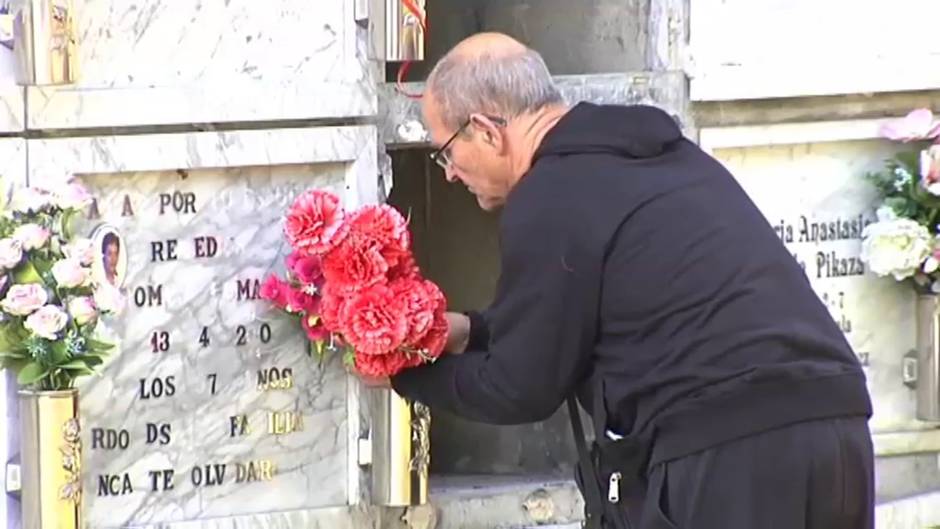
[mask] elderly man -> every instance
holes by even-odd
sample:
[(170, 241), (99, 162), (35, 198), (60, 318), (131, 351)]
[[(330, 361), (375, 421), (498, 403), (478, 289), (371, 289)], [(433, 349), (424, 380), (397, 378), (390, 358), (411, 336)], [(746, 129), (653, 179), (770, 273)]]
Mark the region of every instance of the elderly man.
[(607, 528), (860, 529), (873, 528), (873, 453), (867, 420), (872, 410), (864, 376), (856, 356), (798, 266), (759, 211), (725, 169), (684, 137), (668, 114), (647, 106), (564, 105), (540, 55), (506, 36), (480, 33), (460, 43), (435, 66), (428, 80), (423, 109), (433, 142), (441, 147), (432, 155), (450, 182), (463, 182), (485, 210), (500, 209), (501, 273), (494, 302), (483, 313), (450, 314), (448, 353), (433, 364), (405, 371), (390, 381), (398, 393), (479, 422), (513, 424), (545, 419), (574, 394), (592, 415), (596, 434), (589, 453), (581, 442), (578, 482), (586, 501), (587, 525)]

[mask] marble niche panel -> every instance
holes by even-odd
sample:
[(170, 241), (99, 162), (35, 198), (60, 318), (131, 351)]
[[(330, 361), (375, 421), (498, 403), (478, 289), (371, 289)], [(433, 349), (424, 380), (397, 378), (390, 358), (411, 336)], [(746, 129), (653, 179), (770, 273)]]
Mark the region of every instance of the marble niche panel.
[(354, 3), (346, 0), (319, 0), (315, 2), (231, 0), (223, 2), (181, 2), (166, 0), (96, 0), (77, 3), (76, 31), (78, 40), (80, 77), (73, 87), (29, 87), (28, 123), (30, 128), (61, 128), (351, 117), (373, 115), (376, 111), (376, 69), (364, 53), (366, 31), (355, 22)]
[(92, 189), (97, 201), (79, 228), (96, 240), (96, 251), (110, 252), (108, 232), (119, 234), (114, 273), (106, 276), (123, 290), (128, 300), (123, 315), (107, 320), (108, 336), (119, 345), (99, 377), (87, 377), (80, 386), (84, 464), (84, 508), (88, 527), (270, 527), (291, 523), (313, 527), (355, 527), (361, 511), (365, 471), (358, 466), (356, 446), (363, 419), (358, 381), (348, 375), (337, 357), (320, 366), (310, 355), (300, 324), (267, 305), (259, 296), (260, 284), (269, 272), (283, 273), (283, 258), (290, 249), (284, 241), (282, 217), (295, 196), (312, 187), (334, 190), (350, 205), (376, 200), (365, 180), (375, 180), (375, 131), (368, 127), (35, 140), (28, 148), (47, 165), (30, 166), (30, 183), (53, 185), (73, 172)]
[[(915, 392), (902, 383), (903, 356), (915, 348), (914, 292), (909, 287), (871, 273), (860, 259), (862, 229), (875, 220), (877, 198), (874, 188), (863, 179), (866, 172), (881, 169), (883, 161), (894, 153), (899, 145), (876, 138), (877, 120), (854, 122), (706, 129), (701, 132), (701, 144), (729, 168), (804, 269), (811, 284), (859, 356), (865, 368), (874, 406), (871, 426), (879, 453), (898, 449), (878, 441), (897, 440), (898, 433), (934, 430), (936, 426), (915, 419)], [(914, 451), (931, 448), (911, 441), (908, 446)], [(920, 440), (936, 445), (937, 438), (920, 436)]]
[(25, 103), (24, 98), (24, 88), (15, 84), (15, 72), (16, 64), (14, 54), (12, 50), (12, 21), (3, 21), (3, 14), (5, 7), (5, 1), (0, 1), (0, 133), (17, 132), (22, 131), (24, 126)]

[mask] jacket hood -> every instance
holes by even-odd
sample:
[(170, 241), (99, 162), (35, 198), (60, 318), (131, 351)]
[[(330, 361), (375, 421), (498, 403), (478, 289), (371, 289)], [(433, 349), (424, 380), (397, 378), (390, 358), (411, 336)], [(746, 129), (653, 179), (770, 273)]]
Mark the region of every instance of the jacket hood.
[(610, 153), (633, 158), (648, 158), (660, 155), (672, 143), (682, 138), (682, 133), (673, 119), (665, 112), (655, 107), (642, 105), (627, 106), (617, 105), (597, 105), (592, 103), (582, 102), (574, 106), (545, 137), (535, 155), (535, 159), (548, 155), (595, 153)]

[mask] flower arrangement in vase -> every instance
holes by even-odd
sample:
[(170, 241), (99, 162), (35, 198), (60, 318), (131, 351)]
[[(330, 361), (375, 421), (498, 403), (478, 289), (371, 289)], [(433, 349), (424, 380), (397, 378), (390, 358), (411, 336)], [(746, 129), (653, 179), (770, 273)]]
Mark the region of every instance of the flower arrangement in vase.
[(31, 187), (17, 189), (5, 211), (0, 214), (0, 367), (16, 372), (19, 385), (38, 391), (72, 390), (78, 377), (93, 374), (113, 345), (100, 340), (98, 334), (99, 315), (119, 312), (123, 303), (122, 295), (114, 286), (94, 280), (91, 268), (95, 253), (91, 239), (74, 237), (71, 226), (73, 221), (93, 200), (88, 192), (78, 181), (71, 181), (54, 191)]
[(881, 199), (876, 212), (877, 220), (865, 227), (862, 236), (862, 258), (872, 272), (880, 276), (891, 276), (897, 281), (910, 281), (918, 292), (940, 294), (940, 123), (929, 109), (916, 109), (903, 118), (888, 121), (879, 129), (882, 137), (911, 146), (886, 161), (884, 170), (865, 175), (877, 190)]
[(117, 314), (123, 306), (123, 297), (115, 287), (95, 280), (91, 270), (95, 254), (92, 241), (74, 236), (71, 223), (92, 203), (92, 197), (80, 183), (73, 180), (49, 190), (36, 187), (19, 188), (0, 214), (0, 368), (13, 371), (21, 388), (19, 395), (23, 518), (25, 527), (81, 528), (82, 464), (77, 379), (96, 372), (114, 345), (101, 340), (99, 329), (102, 314)]
[(447, 337), (446, 300), (440, 289), (432, 282), (422, 277), (413, 257), (407, 222), (397, 210), (388, 205), (368, 205), (349, 212), (341, 208), (339, 196), (325, 190), (310, 190), (297, 197), (286, 215), (285, 236), (292, 249), (286, 260), (287, 273), (284, 279), (273, 273), (262, 283), (261, 296), (288, 313), (297, 316), (318, 357), (331, 353), (342, 353), (346, 363), (362, 375), (378, 378), (391, 376), (407, 368), (434, 361), (442, 352)]

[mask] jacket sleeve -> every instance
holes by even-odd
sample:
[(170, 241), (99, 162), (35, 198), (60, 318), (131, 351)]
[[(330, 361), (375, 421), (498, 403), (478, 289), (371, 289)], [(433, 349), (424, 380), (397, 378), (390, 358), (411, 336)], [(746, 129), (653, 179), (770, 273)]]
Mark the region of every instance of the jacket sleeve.
[(460, 355), (445, 355), (432, 364), (407, 370), (392, 378), (393, 388), (401, 395), (474, 421), (498, 424), (517, 424), (542, 420), (550, 416), (572, 392), (585, 374), (596, 337), (602, 260), (602, 254), (592, 249), (583, 236), (579, 236), (575, 218), (562, 214), (531, 213), (527, 218), (504, 216), (501, 242), (502, 266), (495, 299), (486, 314), (490, 347), (481, 349), (479, 340), (470, 339), (475, 347)]
[(468, 311), (464, 314), (468, 316), (470, 323), (469, 338), (467, 346), (467, 350), (474, 351), (472, 350), (483, 351), (488, 350), (490, 335), (485, 313), (478, 311)]

